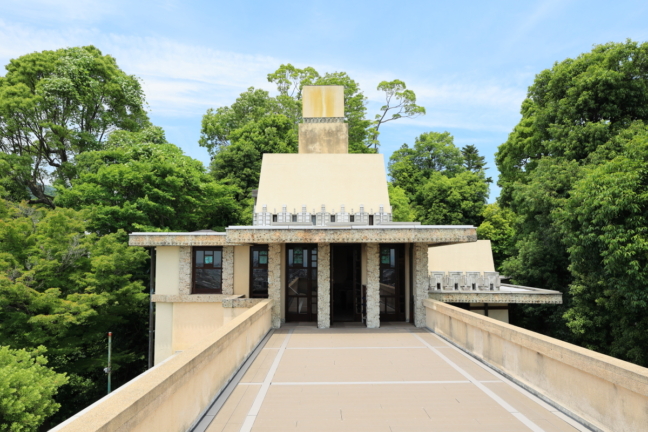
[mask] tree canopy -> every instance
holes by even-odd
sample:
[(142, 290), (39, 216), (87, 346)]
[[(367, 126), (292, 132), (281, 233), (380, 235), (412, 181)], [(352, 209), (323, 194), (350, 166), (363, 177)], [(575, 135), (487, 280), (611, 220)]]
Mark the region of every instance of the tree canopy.
[(648, 223), (642, 210), (641, 179), (645, 164), (643, 150), (645, 123), (648, 119), (648, 43), (627, 42), (596, 45), (592, 51), (558, 63), (537, 75), (522, 106), (522, 119), (496, 153), (496, 162), (500, 172), (501, 206), (516, 214), (514, 249), (502, 266), (504, 272), (520, 284), (557, 289), (564, 292), (564, 305), (554, 308), (524, 306), (524, 326), (644, 365), (648, 364), (647, 344), (638, 333), (646, 326), (641, 314), (646, 314), (642, 273), (637, 268), (644, 235), (641, 226)]
[(31, 199), (31, 203), (41, 203), (53, 207), (53, 197), (48, 191), (46, 186), (54, 181), (69, 185), (70, 180), (76, 176), (74, 158), (83, 152), (100, 149), (112, 130), (119, 129), (137, 131), (148, 121), (144, 108), (144, 96), (138, 80), (120, 70), (112, 56), (104, 55), (95, 47), (87, 46), (31, 53), (10, 61), (6, 75), (0, 78), (0, 170), (0, 175), (11, 180), (2, 182), (15, 199)]
[(162, 129), (151, 127), (139, 132), (117, 131), (110, 135), (104, 150), (87, 152), (78, 156), (76, 162), (78, 177), (72, 181), (72, 188), (59, 187), (55, 203), (64, 207), (88, 210), (89, 220), (87, 229), (102, 235), (123, 230), (127, 232), (140, 231), (146, 232), (164, 230), (185, 232), (203, 229), (222, 229), (226, 226), (237, 223), (242, 218), (240, 205), (234, 200), (239, 189), (218, 183), (206, 171), (201, 162), (184, 155), (181, 148), (166, 142)]
[(55, 413), (60, 406), (53, 398), (58, 388), (67, 382), (67, 377), (63, 374), (59, 374), (46, 366), (47, 360), (43, 355), (47, 350), (41, 346), (33, 350), (14, 350), (4, 346), (0, 346), (0, 431), (7, 432), (27, 432), (36, 431), (46, 418)]

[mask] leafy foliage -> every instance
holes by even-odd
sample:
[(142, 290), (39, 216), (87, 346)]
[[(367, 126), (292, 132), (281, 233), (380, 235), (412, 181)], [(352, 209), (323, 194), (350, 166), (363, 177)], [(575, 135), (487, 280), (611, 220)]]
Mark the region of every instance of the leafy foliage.
[[(648, 43), (626, 42), (595, 46), (592, 51), (559, 63), (537, 75), (522, 106), (522, 118), (496, 155), (502, 190), (500, 204), (517, 215), (514, 255), (502, 264), (503, 271), (520, 284), (558, 289), (564, 292), (564, 306), (553, 309), (533, 306), (526, 307), (522, 323), (529, 328), (643, 364), (648, 360), (645, 348), (638, 348), (636, 343), (645, 343), (637, 333), (643, 326), (639, 311), (643, 306), (639, 289), (633, 291), (640, 278), (633, 270), (637, 264), (634, 251), (627, 250), (617, 256), (613, 264), (608, 259), (611, 249), (622, 246), (631, 237), (641, 245), (640, 215), (634, 211), (641, 208), (641, 183), (633, 183), (633, 176), (641, 176), (643, 155), (640, 150), (643, 122), (648, 121)], [(618, 165), (622, 159), (628, 162), (630, 153), (639, 159), (623, 170)], [(615, 215), (625, 212), (629, 220), (622, 223)], [(625, 197), (637, 190), (632, 205)], [(622, 317), (628, 317), (618, 326), (613, 325)], [(626, 271), (628, 276), (616, 277)]]
[(70, 383), (62, 388), (57, 398), (63, 406), (57, 417), (58, 421), (76, 412), (98, 398), (104, 387), (95, 385), (104, 381), (102, 369), (105, 365), (105, 332), (112, 331), (116, 335), (113, 353), (116, 384), (127, 381), (141, 372), (145, 366), (142, 346), (146, 346), (147, 298), (142, 281), (146, 276), (142, 271), (149, 256), (144, 249), (128, 247), (126, 234), (122, 231), (100, 237), (86, 232), (87, 213), (61, 208), (53, 210), (39, 209), (2, 200), (0, 204), (0, 343), (16, 349), (30, 349), (43, 345), (47, 347), (51, 366), (55, 371), (66, 373)]
[[(66, 185), (75, 177), (74, 157), (86, 151), (99, 149), (114, 129), (138, 130), (148, 122), (144, 107), (144, 97), (138, 80), (119, 69), (113, 57), (103, 55), (96, 47), (88, 46), (32, 53), (10, 61), (5, 77), (0, 77), (0, 147), (3, 152), (0, 156), (0, 168), (3, 180), (13, 199), (18, 200), (32, 197), (32, 203), (42, 203), (53, 207), (53, 196), (46, 191), (46, 184), (55, 179)], [(8, 189), (6, 178), (10, 178), (12, 184)]]
[(416, 215), (404, 190), (398, 187), (388, 183), (389, 200), (392, 208), (392, 215), (393, 221), (404, 222), (415, 221)]
[(5, 346), (0, 346), (0, 431), (15, 432), (22, 432), (37, 431), (39, 426), (50, 416), (57, 411), (60, 405), (53, 400), (58, 388), (67, 382), (66, 376), (55, 372), (46, 366), (47, 360), (43, 355), (47, 350), (42, 346), (31, 351), (25, 350), (13, 350)]
[(461, 150), (455, 146), (453, 137), (447, 132), (426, 132), (416, 138), (413, 148), (405, 144), (391, 155), (388, 167), (393, 187), (403, 190), (411, 204), (416, 220), (426, 224), (466, 224), (479, 225), (483, 207), (490, 191), (482, 169), (475, 172), (467, 170)]
[(496, 203), (484, 205), (482, 216), (484, 221), (477, 228), (478, 239), (484, 239), (491, 240), (491, 247), (497, 271), (502, 271), (501, 265), (505, 259), (511, 256), (514, 247), (515, 221), (515, 214), (507, 208), (502, 208)]
[(238, 189), (220, 184), (207, 174), (201, 162), (184, 155), (181, 149), (167, 142), (160, 128), (147, 128), (140, 132), (119, 131), (112, 133), (104, 150), (89, 152), (79, 155), (76, 160), (79, 177), (72, 181), (73, 188), (60, 188), (55, 202), (59, 205), (77, 209), (88, 209), (89, 220), (88, 229), (101, 235), (123, 230), (127, 232), (168, 230), (173, 231), (193, 231), (201, 229), (221, 229), (239, 221), (241, 217), (240, 206), (234, 199)]

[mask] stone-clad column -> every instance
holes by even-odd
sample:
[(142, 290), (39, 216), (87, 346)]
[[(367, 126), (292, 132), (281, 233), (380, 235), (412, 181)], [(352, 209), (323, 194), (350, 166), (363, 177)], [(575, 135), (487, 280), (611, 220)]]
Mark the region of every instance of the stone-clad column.
[(429, 285), (428, 264), (428, 247), (427, 243), (414, 243), (414, 263), (414, 297), (415, 319), (415, 327), (426, 327), (426, 311), (422, 301), (428, 298)]
[(274, 301), (272, 312), (272, 328), (280, 328), (281, 324), (281, 245), (277, 243), (270, 243), (268, 250), (268, 297)]
[(367, 257), (367, 281), (366, 304), (366, 320), (367, 328), (380, 328), (380, 307), (379, 284), (379, 245), (376, 243), (368, 243), (366, 247)]
[(234, 294), (234, 246), (224, 246), (222, 250), (223, 251), (222, 260), (222, 294), (230, 295)]
[(317, 287), (318, 309), (317, 313), (318, 321), (318, 327), (323, 329), (330, 328), (330, 243), (318, 243), (318, 274)]

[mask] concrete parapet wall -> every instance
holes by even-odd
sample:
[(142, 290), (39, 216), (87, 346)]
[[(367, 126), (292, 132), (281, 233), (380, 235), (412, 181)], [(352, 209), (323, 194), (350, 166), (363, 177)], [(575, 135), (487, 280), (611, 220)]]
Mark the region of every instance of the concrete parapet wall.
[(244, 312), (187, 350), (177, 354), (131, 381), (53, 429), (54, 432), (123, 432), (127, 431), (140, 432), (148, 431), (183, 432), (188, 430), (225, 386), (249, 355), (271, 328), (271, 317), (272, 301), (266, 300)]
[(433, 300), (425, 300), (427, 328), (446, 338), (490, 366), (515, 380), (528, 389), (594, 429), (617, 432), (645, 430), (648, 420), (648, 369), (589, 350)]

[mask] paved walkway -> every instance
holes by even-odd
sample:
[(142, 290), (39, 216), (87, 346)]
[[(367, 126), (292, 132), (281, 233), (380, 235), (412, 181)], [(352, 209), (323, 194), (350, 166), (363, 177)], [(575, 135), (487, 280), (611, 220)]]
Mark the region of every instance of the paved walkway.
[(413, 431), (498, 431), (566, 431), (586, 430), (556, 410), (474, 360), (432, 333), (408, 325), (388, 326), (373, 330), (353, 326), (323, 330), (311, 327), (286, 325), (274, 333), (206, 430), (210, 432), (253, 431), (384, 431), (388, 432)]

